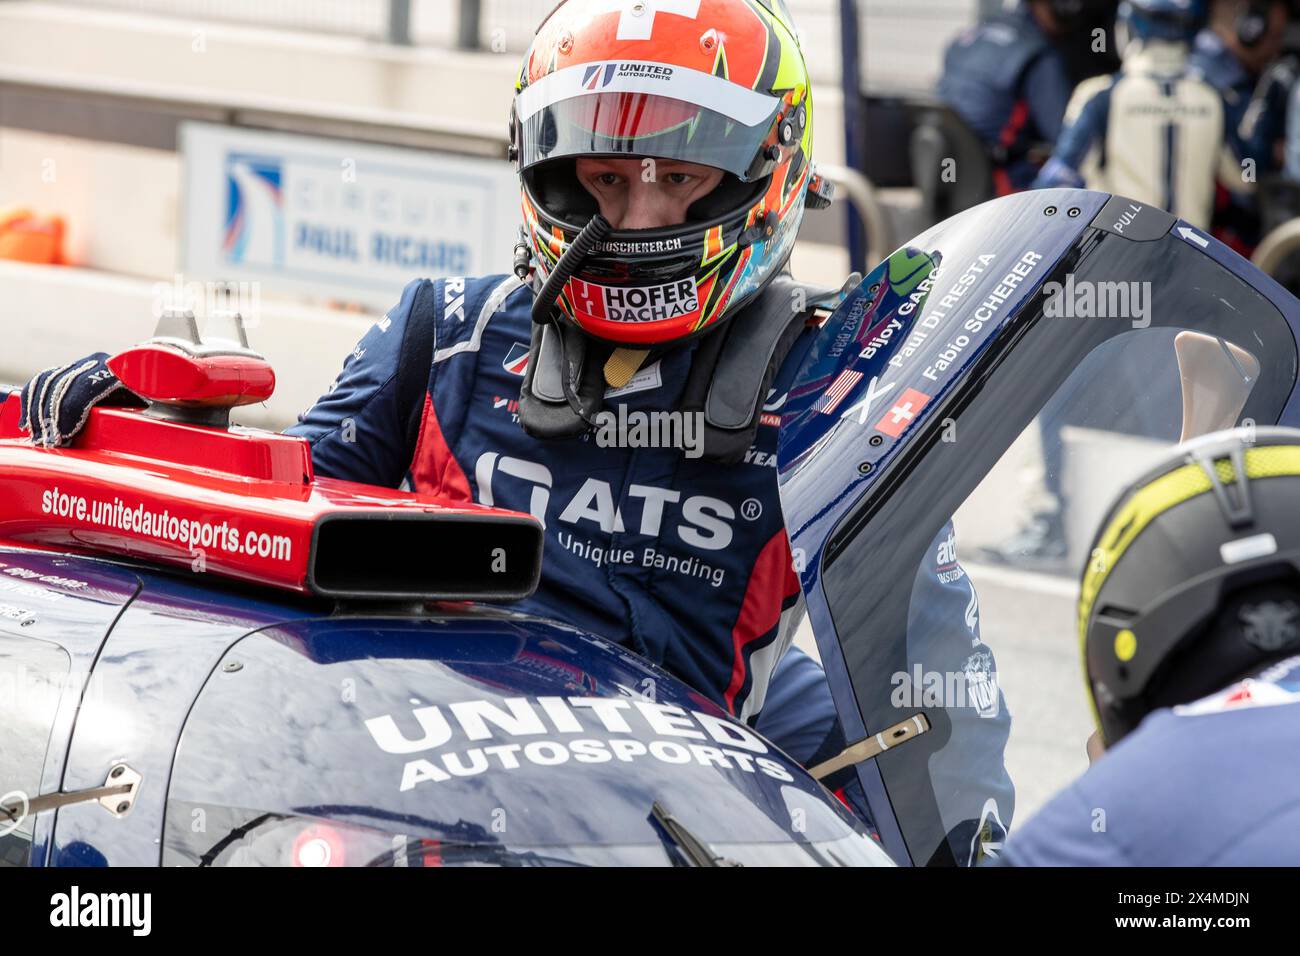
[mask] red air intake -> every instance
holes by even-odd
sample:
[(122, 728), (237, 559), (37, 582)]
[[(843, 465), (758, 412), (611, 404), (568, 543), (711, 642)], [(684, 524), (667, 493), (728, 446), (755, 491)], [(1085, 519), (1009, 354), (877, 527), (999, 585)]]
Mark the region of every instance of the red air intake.
[[(543, 541), (541, 525), (530, 515), (349, 482), (313, 478), (308, 445), (304, 439), (249, 429), (221, 428), (157, 420), (158, 403), (147, 410), (93, 409), (86, 428), (69, 449), (49, 449), (32, 446), (19, 426), (19, 396), (11, 395), (0, 407), (0, 545), (45, 547), (128, 556), (327, 597), (385, 599), (511, 601), (530, 595), (539, 581)], [(195, 371), (137, 349), (114, 358), (114, 368), (132, 377), (133, 388), (151, 375), (158, 387), (145, 390), (180, 393), (164, 376), (192, 376), (188, 400), (248, 396), (258, 379), (244, 379), (246, 365), (235, 363)]]
[(118, 354), (108, 361), (109, 368), (128, 389), (149, 401), (184, 406), (206, 406), (233, 407), (264, 401), (272, 395), (275, 385), (274, 371), (266, 360), (254, 355), (223, 354), (206, 356), (190, 355), (172, 346), (145, 344)]

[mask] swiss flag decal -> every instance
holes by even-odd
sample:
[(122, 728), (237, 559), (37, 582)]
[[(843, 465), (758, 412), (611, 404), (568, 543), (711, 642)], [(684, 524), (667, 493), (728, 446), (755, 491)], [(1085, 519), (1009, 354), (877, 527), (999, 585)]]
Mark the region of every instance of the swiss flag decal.
[(916, 417), (932, 397), (908, 387), (900, 396), (894, 406), (875, 424), (875, 429), (896, 439)]

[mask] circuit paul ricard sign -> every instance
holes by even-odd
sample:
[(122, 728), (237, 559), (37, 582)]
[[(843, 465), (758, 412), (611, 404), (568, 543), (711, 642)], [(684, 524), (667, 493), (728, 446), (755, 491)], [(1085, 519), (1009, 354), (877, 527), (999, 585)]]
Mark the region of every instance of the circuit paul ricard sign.
[(260, 282), (262, 291), (352, 301), (382, 309), (396, 302), (404, 285), (413, 278), (508, 273), (520, 218), (517, 177), (506, 160), (470, 159), (404, 148), (363, 145), (342, 141), (189, 122), (182, 125), (181, 269), (188, 281)]

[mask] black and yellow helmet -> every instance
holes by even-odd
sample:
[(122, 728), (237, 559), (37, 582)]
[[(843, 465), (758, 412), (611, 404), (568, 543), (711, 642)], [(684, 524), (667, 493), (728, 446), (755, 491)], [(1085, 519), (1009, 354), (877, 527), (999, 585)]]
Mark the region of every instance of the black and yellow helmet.
[(1217, 432), (1180, 445), (1165, 463), (1142, 476), (1121, 494), (1102, 523), (1082, 578), (1078, 624), (1089, 694), (1103, 740), (1109, 747), (1137, 726), (1149, 711), (1199, 699), (1300, 649), (1300, 429), (1261, 426)]

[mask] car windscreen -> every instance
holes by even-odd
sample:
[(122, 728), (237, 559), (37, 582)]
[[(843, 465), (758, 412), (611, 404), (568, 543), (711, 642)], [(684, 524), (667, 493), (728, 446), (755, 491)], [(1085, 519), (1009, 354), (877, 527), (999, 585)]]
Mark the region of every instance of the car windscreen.
[[(276, 862), (291, 863), (293, 840), (312, 822), (478, 848), (475, 853), (556, 855), (557, 847), (661, 847), (662, 833), (650, 814), (657, 803), (667, 808), (691, 834), (710, 846), (781, 843), (821, 845), (849, 836), (870, 845), (842, 805), (760, 736), (635, 657), (556, 625), (507, 613), (468, 613), (443, 618), (341, 616), (290, 622), (246, 635), (226, 653), (240, 666), (228, 672), (217, 666), (190, 710), (169, 779), (163, 858), (194, 863), (227, 859), (237, 844), (254, 848), (262, 833), (294, 833), (292, 840), (265, 843)], [(654, 701), (627, 689), (653, 685)], [(381, 852), (368, 840), (356, 854)]]
[[(902, 437), (867, 469), (866, 491), (833, 531), (822, 555), (821, 582), (863, 724), (870, 735), (923, 712), (931, 729), (874, 760), (911, 859), (917, 863), (970, 863), (996, 851), (1007, 830), (1085, 768), (1084, 741), (1090, 731), (1072, 613), (1093, 530), (1115, 492), (1181, 439), (1240, 423), (1274, 424), (1296, 383), (1296, 346), (1287, 322), (1270, 300), (1204, 251), (1201, 239), (1176, 233), (1138, 241), (1092, 227), (1059, 259), (1039, 294), (1028, 300), (927, 408), (903, 409), (899, 431), (875, 409), (857, 445), (865, 459), (880, 433)], [(939, 307), (932, 292), (912, 327), (922, 329)], [(1029, 533), (1035, 519), (1047, 527), (1037, 542)], [(885, 357), (903, 355), (895, 343)]]

